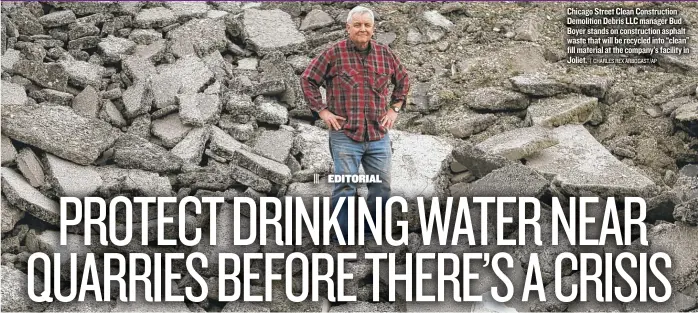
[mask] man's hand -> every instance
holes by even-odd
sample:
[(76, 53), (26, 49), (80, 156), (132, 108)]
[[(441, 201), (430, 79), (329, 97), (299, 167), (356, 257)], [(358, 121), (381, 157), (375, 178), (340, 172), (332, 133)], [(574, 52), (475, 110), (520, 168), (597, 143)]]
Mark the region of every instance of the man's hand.
[(392, 109), (388, 109), (386, 113), (381, 119), (381, 125), (387, 129), (391, 129), (393, 127), (396, 120), (399, 114)]
[(340, 130), (341, 126), (339, 121), (346, 121), (346, 118), (333, 114), (333, 113), (326, 109), (323, 110), (318, 113), (320, 117), (330, 129), (336, 130)]

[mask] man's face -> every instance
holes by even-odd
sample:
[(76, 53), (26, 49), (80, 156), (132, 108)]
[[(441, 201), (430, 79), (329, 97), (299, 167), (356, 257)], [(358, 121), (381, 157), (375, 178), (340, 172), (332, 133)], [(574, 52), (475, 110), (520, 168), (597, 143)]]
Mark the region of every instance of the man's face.
[(363, 46), (371, 40), (374, 30), (374, 24), (369, 14), (355, 14), (352, 18), (351, 22), (347, 26), (347, 30), (350, 38), (356, 45)]

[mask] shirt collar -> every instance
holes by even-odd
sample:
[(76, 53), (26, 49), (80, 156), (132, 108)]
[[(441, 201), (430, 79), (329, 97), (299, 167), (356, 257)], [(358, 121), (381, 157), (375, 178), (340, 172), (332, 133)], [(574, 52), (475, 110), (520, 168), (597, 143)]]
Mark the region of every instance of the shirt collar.
[[(348, 47), (353, 50), (358, 52), (362, 52), (354, 43), (351, 39), (347, 39), (348, 43)], [(373, 46), (373, 40), (370, 40), (367, 49), (369, 53), (372, 50)], [(367, 50), (362, 50), (365, 51)]]

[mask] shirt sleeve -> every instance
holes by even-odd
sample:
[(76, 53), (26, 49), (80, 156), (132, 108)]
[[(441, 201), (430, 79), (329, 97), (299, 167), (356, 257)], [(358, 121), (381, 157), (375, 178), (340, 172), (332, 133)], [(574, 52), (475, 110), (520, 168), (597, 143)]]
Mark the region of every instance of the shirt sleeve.
[(403, 101), (403, 108), (409, 91), (410, 85), (407, 69), (400, 61), (398, 57), (392, 52), (394, 51), (388, 50), (395, 70), (394, 74), (392, 78), (392, 82), (395, 86), (393, 92), (391, 96), (391, 100), (390, 104), (398, 102)]
[(322, 100), (322, 97), (319, 89), (324, 83), (330, 70), (331, 65), (333, 61), (333, 49), (329, 49), (324, 52), (312, 60), (301, 76), (301, 87), (306, 101), (309, 105), (312, 111), (319, 112), (328, 107)]

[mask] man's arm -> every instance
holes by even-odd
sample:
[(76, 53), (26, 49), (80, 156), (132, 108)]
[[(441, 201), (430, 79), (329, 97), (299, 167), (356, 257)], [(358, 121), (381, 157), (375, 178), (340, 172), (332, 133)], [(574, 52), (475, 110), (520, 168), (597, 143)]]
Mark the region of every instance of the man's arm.
[(324, 84), (325, 78), (330, 68), (333, 59), (332, 54), (333, 54), (331, 48), (313, 59), (301, 76), (301, 85), (304, 96), (310, 107), (314, 112), (319, 112), (327, 108), (327, 104), (323, 103), (319, 87)]
[(389, 51), (395, 71), (391, 79), (394, 86), (393, 92), (391, 96), (390, 106), (402, 107), (406, 101), (407, 95), (409, 91), (410, 84), (406, 67), (402, 65), (398, 57), (390, 50)]

